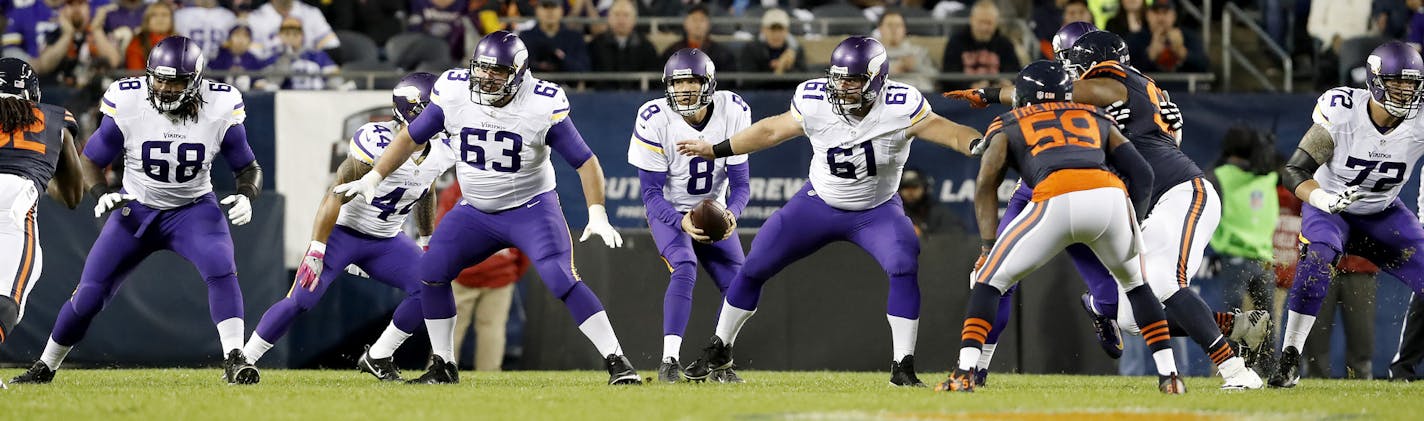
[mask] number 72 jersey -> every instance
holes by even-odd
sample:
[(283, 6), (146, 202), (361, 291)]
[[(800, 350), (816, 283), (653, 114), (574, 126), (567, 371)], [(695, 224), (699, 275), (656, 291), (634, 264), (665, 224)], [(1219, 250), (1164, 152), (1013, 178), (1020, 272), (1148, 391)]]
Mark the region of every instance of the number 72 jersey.
[(1334, 151), (1330, 160), (1315, 171), (1314, 178), (1325, 191), (1334, 194), (1350, 186), (1358, 186), (1363, 197), (1347, 207), (1345, 213), (1362, 215), (1380, 212), (1393, 202), (1413, 171), (1413, 167), (1424, 153), (1424, 120), (1417, 118), (1404, 120), (1400, 125), (1385, 133), (1380, 133), (1369, 116), (1368, 105), (1372, 95), (1367, 90), (1348, 88), (1335, 88), (1324, 93), (1318, 100), (1313, 116), (1314, 123), (1328, 130), (1334, 142)]

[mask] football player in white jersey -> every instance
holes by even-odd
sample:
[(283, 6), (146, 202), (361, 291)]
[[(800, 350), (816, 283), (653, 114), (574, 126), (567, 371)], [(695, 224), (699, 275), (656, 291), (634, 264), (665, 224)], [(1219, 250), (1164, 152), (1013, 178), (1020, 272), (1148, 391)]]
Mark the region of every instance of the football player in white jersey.
[(891, 385), (924, 387), (915, 374), (913, 359), (921, 300), (917, 281), (919, 242), (897, 194), (902, 170), (910, 149), (910, 141), (917, 137), (967, 154), (982, 135), (978, 131), (935, 115), (918, 89), (889, 79), (885, 48), (876, 40), (858, 35), (843, 41), (833, 50), (828, 77), (804, 81), (795, 92), (789, 112), (758, 121), (749, 128), (715, 145), (702, 140), (681, 140), (676, 144), (680, 153), (712, 159), (751, 153), (804, 134), (810, 139), (814, 153), (810, 163), (810, 182), (762, 226), (742, 269), (729, 287), (714, 336), (701, 357), (685, 368), (688, 379), (705, 379), (716, 370), (732, 367), (732, 348), (738, 331), (756, 310), (763, 284), (783, 268), (834, 241), (850, 241), (868, 251), (888, 274), (890, 283), (887, 310), (894, 348)]
[[(450, 141), (443, 139), (431, 143), (383, 180), (372, 203), (361, 201), (344, 201), (345, 197), (327, 195), (319, 208), (311, 242), (288, 295), (267, 310), (244, 348), (248, 360), (255, 364), (288, 330), (297, 315), (313, 307), (347, 266), (354, 263), (373, 279), (404, 291), (408, 295), (396, 308), (390, 325), (358, 361), (359, 368), (383, 381), (400, 381), (402, 376), (392, 360), (393, 353), (411, 334), (422, 327), (417, 262), (435, 226), (434, 194), (430, 191), (435, 180), (453, 166), (455, 159), (449, 148), (434, 148), (435, 143)], [(397, 132), (413, 120), (429, 103), (429, 96), (438, 76), (429, 73), (417, 72), (405, 76), (392, 91), (394, 121), (366, 123), (351, 139), (348, 157), (338, 169), (338, 184), (357, 180), (368, 171)], [(419, 240), (402, 235), (401, 227), (414, 212)]]
[(1302, 254), (1288, 298), (1286, 323), (1279, 366), (1268, 382), (1273, 387), (1292, 387), (1299, 381), (1300, 354), (1331, 281), (1334, 264), (1346, 253), (1365, 257), (1378, 265), (1381, 269), (1406, 283), (1417, 294), (1424, 293), (1424, 262), (1415, 251), (1424, 249), (1424, 232), (1417, 217), (1396, 197), (1424, 153), (1424, 122), (1418, 116), (1424, 96), (1424, 61), (1412, 46), (1394, 40), (1374, 49), (1367, 59), (1367, 89), (1335, 88), (1318, 97), (1311, 127), (1288, 162), (1282, 180), (1308, 205), (1302, 208), (1301, 244)]
[(205, 57), (216, 57), (230, 33), (237, 23), (237, 17), (231, 10), (219, 6), (217, 0), (191, 0), (183, 7), (176, 10), (173, 16), (174, 32), (192, 40), (202, 47)]
[[(745, 255), (735, 229), (729, 229), (723, 238), (710, 238), (690, 222), (690, 211), (702, 201), (710, 199), (723, 205), (732, 228), (750, 198), (749, 173), (746, 155), (710, 159), (680, 155), (670, 143), (679, 139), (698, 138), (726, 139), (750, 126), (750, 109), (737, 93), (716, 90), (715, 65), (704, 52), (689, 47), (675, 52), (667, 61), (664, 70), (665, 96), (645, 103), (638, 111), (628, 153), (628, 162), (639, 169), (642, 194), (650, 229), (658, 250), (671, 274), (663, 305), (663, 354), (658, 372), (660, 381), (673, 383), (681, 380), (680, 348), (690, 313), (698, 263), (702, 264), (722, 294), (742, 265)], [(733, 382), (740, 380), (729, 368), (714, 374), (715, 380)]]
[(437, 228), (421, 261), (421, 305), (435, 347), (431, 371), (455, 375), (453, 352), (454, 301), (450, 284), (460, 270), (508, 247), (517, 247), (530, 257), (547, 288), (567, 306), (580, 328), (602, 355), (612, 384), (638, 384), (642, 381), (627, 360), (599, 299), (578, 277), (573, 261), (571, 237), (556, 194), (554, 171), (548, 155), (554, 150), (579, 172), (589, 211), (589, 222), (580, 241), (598, 234), (610, 248), (621, 245), (622, 239), (609, 223), (605, 212), (602, 168), (568, 117), (570, 106), (564, 92), (557, 84), (536, 79), (528, 71), (528, 51), (517, 35), (499, 30), (484, 37), (476, 46), (470, 68), (446, 71), (436, 82), (428, 108), (392, 141), (371, 171), (358, 180), (335, 187), (336, 194), (361, 195), (367, 202), (377, 198), (378, 185), (411, 156), (417, 146), (426, 143), (442, 130), (453, 135), (450, 144), (435, 146), (453, 148), (460, 162), (456, 172), (464, 200), (448, 213)]
[[(103, 121), (84, 147), (83, 155), (95, 175), (121, 155), (124, 169), (123, 190), (111, 193), (101, 182), (90, 189), (98, 201), (95, 217), (115, 209), (86, 258), (81, 279), (71, 298), (64, 303), (42, 356), (28, 371), (15, 379), (15, 383), (48, 383), (69, 351), (83, 337), (94, 317), (111, 300), (128, 274), (151, 253), (168, 249), (193, 263), (206, 282), (211, 316), (218, 329), (223, 356), (224, 380), (236, 384), (258, 383), (259, 374), (243, 355), (244, 315), (228, 224), (243, 225), (252, 219), (251, 203), (261, 190), (262, 172), (246, 140), (244, 106), (241, 94), (230, 86), (202, 78), (205, 62), (200, 46), (185, 37), (172, 36), (156, 44), (147, 59), (147, 77), (121, 79), (112, 84), (102, 98)], [(209, 171), (218, 154), (236, 171), (237, 193), (218, 201), (213, 193)], [(226, 220), (219, 204), (230, 205)]]

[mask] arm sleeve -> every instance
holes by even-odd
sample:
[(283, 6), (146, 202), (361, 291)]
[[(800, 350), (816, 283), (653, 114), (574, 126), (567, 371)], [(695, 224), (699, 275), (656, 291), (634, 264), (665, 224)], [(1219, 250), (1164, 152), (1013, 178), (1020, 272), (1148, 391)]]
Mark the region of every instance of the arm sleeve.
[(223, 138), (221, 149), (221, 154), (231, 169), (237, 171), (246, 167), (255, 161), (255, 156), (248, 143), (244, 125), (238, 124), (229, 127)]
[(410, 123), (407, 131), (415, 143), (422, 145), (426, 143), (442, 130), (445, 118), (443, 109), (433, 101)]
[(1124, 143), (1113, 149), (1110, 155), (1110, 163), (1127, 177), (1128, 192), (1134, 206), (1139, 221), (1143, 219), (1150, 205), (1154, 175), (1150, 166), (1131, 143)]
[(740, 218), (749, 201), (750, 196), (749, 179), (749, 164), (744, 162), (739, 164), (730, 165), (726, 168), (729, 182), (728, 207), (735, 217)]
[(102, 118), (99, 128), (91, 136), (87, 142), (83, 152), (84, 156), (100, 166), (109, 166), (123, 150), (124, 136), (114, 120), (107, 115)]
[(552, 148), (573, 168), (579, 168), (594, 155), (570, 119), (565, 118), (549, 129), (546, 139), (547, 144)]
[(663, 191), (667, 176), (667, 172), (654, 172), (639, 169), (639, 175), (642, 198), (648, 218), (653, 221), (657, 221), (670, 226), (679, 227), (682, 216), (664, 196)]

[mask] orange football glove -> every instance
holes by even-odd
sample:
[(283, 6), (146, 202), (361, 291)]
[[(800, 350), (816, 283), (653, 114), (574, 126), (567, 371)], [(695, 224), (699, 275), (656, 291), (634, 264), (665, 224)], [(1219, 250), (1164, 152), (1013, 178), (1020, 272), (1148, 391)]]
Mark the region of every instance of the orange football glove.
[[(942, 96), (949, 99), (955, 99), (969, 102), (972, 108), (985, 108), (989, 106), (990, 102), (986, 94), (985, 89), (976, 89), (956, 90), (942, 93)], [(996, 97), (994, 102), (998, 102)]]

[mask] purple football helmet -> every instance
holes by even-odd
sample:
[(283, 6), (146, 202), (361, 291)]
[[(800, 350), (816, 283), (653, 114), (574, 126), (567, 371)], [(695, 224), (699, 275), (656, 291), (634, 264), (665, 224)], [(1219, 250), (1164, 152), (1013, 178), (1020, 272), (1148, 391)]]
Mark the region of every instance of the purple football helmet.
[(514, 94), (518, 89), (527, 71), (528, 52), (522, 40), (516, 35), (507, 31), (497, 31), (483, 37), (475, 48), (470, 65), (470, 82), (471, 98), (475, 103), (483, 105), (492, 105)]
[(831, 103), (834, 113), (845, 116), (862, 109), (867, 109), (877, 100), (878, 96), (886, 84), (889, 68), (886, 51), (880, 42), (867, 36), (852, 36), (841, 42), (833, 51), (828, 71), (827, 100)]
[(1412, 118), (1417, 115), (1421, 107), (1421, 98), (1424, 98), (1424, 64), (1419, 53), (1407, 44), (1399, 41), (1390, 41), (1374, 49), (1367, 59), (1367, 73), (1366, 83), (1374, 101), (1382, 105), (1390, 115), (1401, 118)]
[(403, 77), (392, 91), (393, 110), (395, 118), (404, 125), (408, 125), (412, 121), (421, 113), (430, 102), (430, 95), (438, 76), (425, 72), (414, 72)]
[[(715, 73), (715, 65), (705, 53), (695, 48), (685, 48), (676, 52), (669, 58), (664, 67), (663, 78), (666, 99), (670, 107), (681, 115), (690, 116), (711, 103), (716, 84)], [(674, 88), (675, 82), (681, 79), (696, 79), (702, 87), (697, 91), (693, 92), (676, 92)], [(695, 99), (692, 104), (683, 104), (688, 99)]]
[(172, 112), (191, 102), (199, 101), (199, 90), (206, 61), (202, 51), (202, 47), (195, 42), (183, 36), (171, 36), (154, 45), (148, 56), (146, 68), (149, 90), (149, 100), (156, 109), (163, 112)]
[(1065, 25), (1056, 32), (1051, 41), (1051, 44), (1055, 60), (1064, 61), (1064, 53), (1071, 48), (1082, 35), (1099, 30), (1093, 23), (1087, 22), (1073, 22)]

